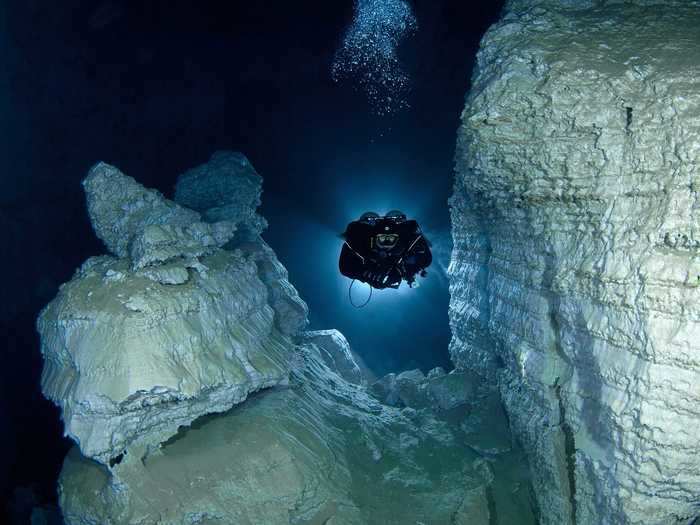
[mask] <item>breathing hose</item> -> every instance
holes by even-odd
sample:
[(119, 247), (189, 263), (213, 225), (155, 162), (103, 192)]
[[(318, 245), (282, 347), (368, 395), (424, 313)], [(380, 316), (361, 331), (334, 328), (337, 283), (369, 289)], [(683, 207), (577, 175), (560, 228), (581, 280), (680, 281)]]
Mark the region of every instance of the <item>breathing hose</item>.
[(369, 304), (373, 294), (373, 287), (369, 284), (370, 290), (370, 291), (369, 295), (367, 299), (364, 303), (360, 305), (356, 305), (353, 301), (351, 292), (356, 280), (354, 279), (353, 279), (349, 287), (348, 294), (349, 300), (352, 306), (358, 309), (363, 308)]

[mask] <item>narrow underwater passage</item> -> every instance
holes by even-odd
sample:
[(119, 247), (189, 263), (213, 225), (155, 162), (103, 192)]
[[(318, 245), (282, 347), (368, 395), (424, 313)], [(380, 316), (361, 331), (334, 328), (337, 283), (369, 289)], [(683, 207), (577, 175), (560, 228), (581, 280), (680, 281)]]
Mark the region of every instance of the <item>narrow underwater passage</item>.
[(445, 204), (451, 182), (454, 130), (481, 33), (499, 16), (500, 1), (467, 6), (457, 0), (412, 3), (421, 29), (401, 44), (398, 56), (411, 79), (408, 111), (378, 118), (364, 95), (350, 81), (334, 82), (330, 71), (342, 38), (354, 17), (354, 1), (262, 2), (209, 1), (206, 7), (187, 1), (133, 3), (120, 0), (49, 3), (8, 0), (0, 6), (2, 73), (3, 138), (0, 171), (3, 178), (0, 219), (5, 234), (0, 319), (6, 366), (0, 367), (5, 458), (0, 463), (0, 512), (23, 524), (33, 509), (57, 504), (55, 480), (71, 440), (62, 436), (60, 413), (41, 394), (39, 386), (42, 364), (35, 324), (38, 313), (88, 257), (106, 252), (87, 218), (80, 183), (91, 166), (100, 160), (112, 163), (147, 186), (170, 196), (178, 174), (207, 160), (214, 151), (232, 149), (245, 152), (265, 179), (263, 213), (271, 223), (266, 235), (310, 306), (313, 327), (341, 327), (379, 375), (395, 369), (447, 367), (447, 294), (434, 270), (426, 287), (400, 300), (387, 294), (387, 310), (377, 301), (369, 318), (347, 308), (345, 286), (336, 273), (336, 234), (365, 207), (401, 207), (416, 215), (438, 245), (449, 246), (449, 222)]
[(58, 478), (60, 509), (67, 524), (97, 523), (240, 524), (312, 524), (332, 520), (350, 525), (421, 523), (536, 523), (525, 454), (511, 440), (508, 422), (498, 391), (482, 376), (464, 369), (448, 372), (437, 366), (425, 374), (418, 369), (376, 377), (356, 360), (349, 342), (339, 330), (306, 330), (308, 311), (271, 247), (261, 237), (266, 221), (256, 212), (263, 182), (243, 155), (236, 152), (216, 152), (206, 164), (192, 168), (178, 178), (174, 202), (104, 162), (94, 165), (83, 183), (88, 213), (96, 236), (103, 241), (111, 256), (89, 257), (41, 313), (37, 323), (44, 363), (41, 383), (43, 394), (60, 408), (67, 434), (75, 441)]
[[(0, 480), (5, 521), (80, 524), (342, 524), (597, 525), (688, 525), (697, 521), (700, 486), (698, 359), (700, 335), (698, 199), (700, 8), (696, 0), (630, 0), (626, 2), (401, 0), (278, 2), (145, 2), (69, 0), (55, 4), (10, 0), (1, 6), (3, 145), (0, 219), (5, 233), (0, 323), (6, 358), (0, 372), (4, 451)], [(376, 291), (366, 309), (355, 309), (348, 300), (349, 281), (337, 271), (342, 230), (363, 212), (395, 209), (417, 220), (431, 241), (435, 260), (420, 288)]]

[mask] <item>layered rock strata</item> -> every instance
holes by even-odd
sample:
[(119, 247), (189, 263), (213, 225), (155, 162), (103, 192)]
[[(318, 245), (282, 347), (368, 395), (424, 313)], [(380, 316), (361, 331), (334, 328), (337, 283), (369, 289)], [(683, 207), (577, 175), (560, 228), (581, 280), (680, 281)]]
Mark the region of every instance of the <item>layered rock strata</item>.
[(215, 227), (220, 224), (235, 223), (237, 231), (235, 237), (226, 247), (230, 248), (237, 247), (255, 255), (259, 276), (268, 287), (269, 301), (276, 313), (276, 324), (283, 333), (290, 335), (295, 334), (307, 324), (308, 308), (288, 279), (288, 273), (272, 250), (259, 235), (267, 226), (267, 221), (255, 211), (261, 203), (262, 180), (245, 156), (238, 152), (220, 151), (213, 154), (209, 162), (187, 171), (178, 178), (175, 188), (175, 201), (201, 212), (203, 220)]
[(675, 1), (575, 2), (509, 1), (503, 19), (485, 34), (459, 132), (456, 161), (457, 177), (451, 204), (455, 245), (451, 263), (451, 355), (458, 367), (472, 369), (498, 383), (515, 436), (527, 450), (542, 524), (655, 524), (690, 523), (700, 512), (700, 293), (700, 172), (700, 3)]
[[(104, 164), (94, 167), (85, 183), (90, 213), (97, 233), (114, 255), (90, 258), (43, 311), (38, 322), (45, 362), (42, 380), (43, 391), (61, 407), (67, 434), (77, 442), (65, 460), (58, 485), (63, 516), (69, 525), (337, 524), (402, 525), (406, 523), (484, 525), (535, 524), (530, 486), (522, 452), (509, 441), (508, 423), (499, 399), (470, 372), (410, 371), (372, 383), (341, 333), (335, 330), (304, 332), (307, 309), (270, 247), (255, 233), (256, 215), (235, 206), (258, 206), (261, 182), (241, 167), (239, 155), (223, 155), (236, 163), (228, 167), (217, 155), (214, 163), (195, 170), (197, 185), (177, 184), (178, 200), (198, 206), (197, 212), (172, 202)], [(145, 231), (155, 227), (174, 234), (168, 243), (141, 243)], [(235, 205), (227, 196), (241, 175), (247, 197)], [(217, 231), (220, 227), (243, 236), (201, 237), (192, 231)]]
[(334, 370), (347, 381), (356, 384), (366, 384), (367, 378), (353, 353), (347, 340), (343, 334), (337, 330), (304, 331), (299, 340), (306, 345), (314, 345), (328, 367)]
[(144, 454), (202, 415), (227, 410), (257, 390), (287, 383), (294, 336), (306, 322), (307, 307), (287, 280), (286, 271), (259, 236), (249, 236), (247, 242), (238, 246), (230, 242), (234, 232), (253, 216), (259, 200), (250, 199), (240, 205), (254, 208), (236, 213), (232, 205), (230, 218), (213, 223), (202, 221), (201, 214), (166, 199), (160, 193), (145, 188), (113, 167), (100, 162), (90, 172), (84, 182), (89, 214), (96, 233), (113, 255), (90, 258), (42, 312), (37, 323), (44, 362), (42, 385), (43, 393), (61, 407), (66, 433), (78, 443), (82, 454), (107, 465), (128, 453)]
[(219, 252), (203, 258), (193, 267), (186, 261), (168, 271), (182, 270), (185, 280), (174, 284), (155, 282), (144, 272), (132, 272), (128, 261), (107, 256), (90, 258), (42, 313), (38, 323), (45, 362), (42, 378), (43, 393), (61, 407), (66, 434), (79, 443), (83, 454), (105, 463), (138, 443), (156, 444), (203, 414), (222, 411), (245, 399), (250, 392), (287, 381), (290, 341), (274, 328), (274, 313), (267, 303), (266, 287), (258, 278), (255, 262), (240, 253)]
[(126, 458), (110, 470), (81, 456), (76, 448), (67, 456), (59, 483), (60, 503), (69, 524), (270, 524), (294, 524), (395, 525), (413, 523), (478, 525), (535, 523), (529, 509), (526, 473), (518, 452), (510, 450), (484, 455), (469, 447), (469, 431), (479, 431), (477, 416), (486, 414), (477, 399), (456, 399), (450, 411), (388, 407), (375, 399), (361, 386), (348, 382), (342, 375), (345, 365), (338, 370), (329, 367), (327, 358), (314, 343), (298, 347), (289, 386), (265, 390), (223, 415), (206, 417), (166, 442), (142, 461)]

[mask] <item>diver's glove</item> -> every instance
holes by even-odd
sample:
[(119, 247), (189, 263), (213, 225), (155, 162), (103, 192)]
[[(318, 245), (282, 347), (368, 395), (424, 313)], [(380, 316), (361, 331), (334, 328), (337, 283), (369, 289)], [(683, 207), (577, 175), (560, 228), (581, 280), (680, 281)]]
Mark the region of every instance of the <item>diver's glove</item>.
[[(412, 274), (412, 275), (406, 277), (406, 281), (408, 284), (410, 288), (416, 288), (420, 287), (420, 283), (416, 278), (416, 274)], [(420, 277), (424, 278), (428, 275), (425, 269), (422, 270), (417, 273)]]
[(403, 276), (401, 272), (398, 268), (394, 267), (387, 272), (383, 280), (384, 287), (398, 288), (402, 282)]
[(383, 288), (385, 287), (384, 283), (386, 275), (381, 272), (366, 270), (362, 275), (362, 280), (375, 288)]

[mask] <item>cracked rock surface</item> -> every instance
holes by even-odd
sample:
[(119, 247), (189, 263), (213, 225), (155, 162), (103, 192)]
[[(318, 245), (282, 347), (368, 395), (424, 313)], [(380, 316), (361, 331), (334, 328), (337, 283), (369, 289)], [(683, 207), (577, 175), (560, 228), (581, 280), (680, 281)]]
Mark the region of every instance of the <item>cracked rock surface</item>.
[(474, 525), (535, 523), (528, 509), (526, 473), (518, 452), (512, 450), (491, 456), (480, 454), (467, 444), (464, 413), (484, 412), (476, 407), (463, 404), (447, 412), (389, 407), (378, 402), (361, 386), (349, 382), (329, 368), (316, 343), (298, 347), (289, 386), (264, 390), (225, 414), (203, 418), (142, 458), (128, 455), (110, 469), (84, 458), (75, 448), (66, 459), (59, 483), (62, 510), (69, 524), (205, 524), (271, 525), (336, 523), (345, 525), (454, 524)]
[(262, 178), (242, 153), (229, 151), (219, 151), (214, 153), (208, 162), (185, 172), (178, 179), (175, 190), (175, 201), (182, 205), (202, 213), (206, 222), (230, 221), (240, 224), (245, 233), (252, 237), (259, 235), (267, 226), (266, 220), (255, 211), (261, 202)]
[(213, 224), (202, 222), (199, 213), (181, 206), (167, 199), (157, 191), (146, 188), (114, 167), (104, 163), (98, 163), (90, 171), (83, 183), (86, 195), (89, 216), (95, 232), (110, 252), (120, 257), (130, 257), (135, 270), (181, 257), (197, 257), (210, 253), (217, 247), (223, 246), (232, 238), (236, 230), (236, 222), (223, 221)]
[[(255, 219), (254, 211), (210, 218), (206, 211), (219, 202), (218, 185), (234, 192), (240, 169), (239, 156), (226, 154), (237, 165), (227, 168), (220, 156), (196, 172), (197, 185), (178, 187), (179, 198), (199, 207), (195, 213), (148, 190), (106, 164), (94, 168), (85, 185), (96, 231), (113, 253), (88, 259), (41, 314), (38, 323), (45, 363), (41, 382), (44, 393), (61, 407), (66, 432), (77, 444), (66, 457), (59, 481), (60, 504), (67, 525), (286, 525), (290, 524), (383, 525), (426, 524), (503, 525), (536, 523), (528, 474), (521, 449), (509, 439), (508, 422), (497, 394), (478, 382), (479, 375), (466, 371), (408, 371), (367, 388), (373, 377), (355, 357), (345, 337), (338, 330), (303, 331), (308, 311), (272, 250), (246, 221)], [(248, 177), (246, 204), (258, 206), (259, 180)], [(229, 225), (246, 235), (225, 240), (232, 230)], [(99, 195), (114, 195), (112, 202), (101, 202)], [(387, 396), (377, 385), (388, 383)]]
[(100, 162), (90, 172), (84, 182), (89, 212), (95, 231), (114, 255), (89, 258), (40, 315), (37, 323), (44, 360), (42, 391), (61, 408), (66, 434), (76, 441), (83, 455), (106, 465), (132, 450), (148, 450), (204, 414), (225, 411), (257, 390), (287, 383), (293, 336), (305, 325), (308, 309), (286, 278), (286, 271), (259, 236), (240, 248), (229, 242), (238, 225), (233, 221), (202, 222), (199, 213), (183, 207), (146, 188), (113, 167)]
[(700, 512), (700, 388), (700, 199), (698, 195), (700, 154), (700, 3), (693, 1), (564, 2), (512, 0), (502, 19), (485, 34), (458, 136), (456, 184), (451, 202), (454, 244), (451, 266), (451, 356), (458, 367), (475, 370), (498, 384), (514, 434), (527, 450), (541, 524), (652, 524), (691, 523)]

